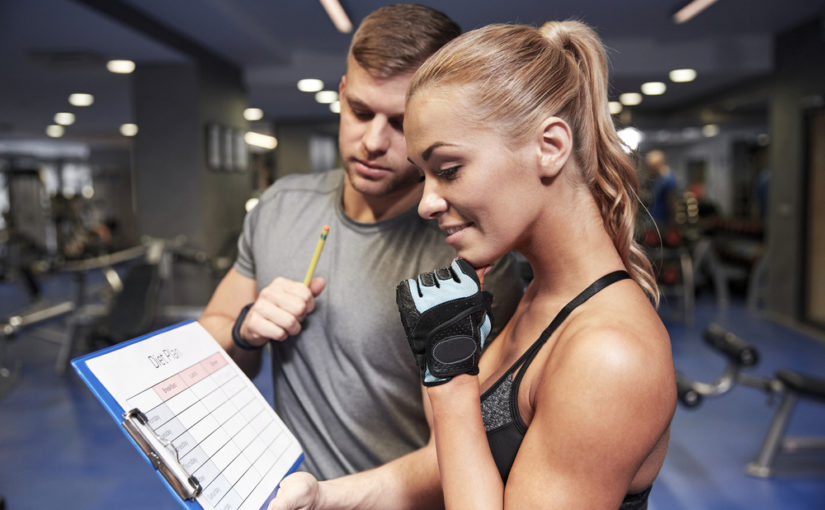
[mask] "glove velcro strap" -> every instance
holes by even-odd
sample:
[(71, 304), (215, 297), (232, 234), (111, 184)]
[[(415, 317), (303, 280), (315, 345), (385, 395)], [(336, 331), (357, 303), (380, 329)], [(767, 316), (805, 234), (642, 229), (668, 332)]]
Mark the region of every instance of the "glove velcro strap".
[(476, 344), (473, 338), (468, 336), (454, 336), (442, 340), (433, 346), (428, 357), (428, 367), (432, 375), (439, 377), (449, 377), (464, 373), (477, 374), (477, 353)]
[(447, 378), (460, 374), (478, 374), (477, 367), (480, 354), (476, 338), (479, 334), (479, 330), (485, 317), (483, 305), (475, 305), (453, 317), (431, 332), (428, 343), (430, 347), (427, 351), (427, 367), (433, 376), (441, 378)]

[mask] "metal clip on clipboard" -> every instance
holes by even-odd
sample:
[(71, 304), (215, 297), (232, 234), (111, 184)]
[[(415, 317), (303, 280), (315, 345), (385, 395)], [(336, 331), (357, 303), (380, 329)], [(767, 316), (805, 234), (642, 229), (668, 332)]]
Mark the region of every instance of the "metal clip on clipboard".
[(159, 471), (183, 500), (194, 500), (202, 491), (202, 487), (195, 477), (187, 473), (179, 461), (177, 452), (173, 446), (165, 444), (155, 433), (148, 424), (148, 418), (138, 409), (133, 409), (123, 414), (125, 419), (122, 424), (126, 430), (148, 457), (155, 469)]

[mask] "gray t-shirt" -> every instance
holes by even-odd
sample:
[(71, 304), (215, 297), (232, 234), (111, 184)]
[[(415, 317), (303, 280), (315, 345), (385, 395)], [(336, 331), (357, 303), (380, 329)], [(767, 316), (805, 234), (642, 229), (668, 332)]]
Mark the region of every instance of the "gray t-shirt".
[[(343, 170), (334, 170), (320, 174), (283, 177), (265, 191), (256, 207), (245, 218), (235, 268), (242, 274), (256, 279), (259, 291), (279, 275), (302, 282), (324, 224), (331, 227), (314, 275), (324, 277), (328, 284), (316, 300), (316, 309), (303, 321), (301, 334), (281, 342), (271, 342), (273, 353), (274, 409), (298, 438), (306, 454), (305, 468), (322, 480), (376, 467), (426, 444), (428, 430), (423, 411), (418, 370), (406, 341), (395, 302), (395, 286), (402, 280), (449, 264), (456, 255), (433, 223), (422, 220), (414, 208), (390, 220), (366, 224), (353, 221), (342, 210)], [(495, 297), (494, 315), (509, 317), (522, 291), (513, 257), (506, 257), (485, 281)]]

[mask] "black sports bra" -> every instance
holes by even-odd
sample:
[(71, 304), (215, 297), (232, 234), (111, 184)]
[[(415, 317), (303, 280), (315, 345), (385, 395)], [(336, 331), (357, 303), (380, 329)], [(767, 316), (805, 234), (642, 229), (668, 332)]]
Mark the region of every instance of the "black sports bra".
[[(517, 452), (527, 430), (527, 425), (523, 422), (518, 409), (518, 390), (524, 374), (542, 346), (574, 309), (604, 288), (618, 281), (631, 278), (625, 270), (620, 270), (602, 276), (564, 306), (536, 341), (490, 388), (481, 395), (482, 416), (490, 447), (503, 481), (506, 482)], [(650, 488), (638, 494), (629, 494), (625, 498), (619, 510), (643, 510), (647, 508), (647, 501)]]

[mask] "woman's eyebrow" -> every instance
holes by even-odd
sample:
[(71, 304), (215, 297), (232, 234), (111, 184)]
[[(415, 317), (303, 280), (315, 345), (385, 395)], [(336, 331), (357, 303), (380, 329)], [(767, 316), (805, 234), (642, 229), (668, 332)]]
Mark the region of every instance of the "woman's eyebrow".
[(454, 144), (443, 142), (435, 142), (430, 145), (427, 149), (422, 152), (422, 159), (427, 162), (431, 156), (432, 152), (437, 148), (445, 146), (454, 146)]

